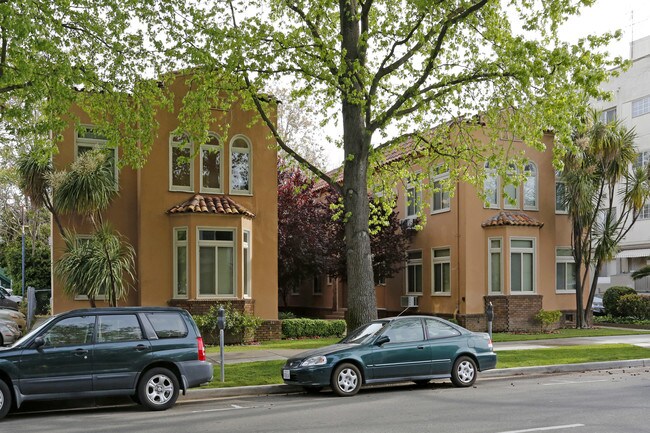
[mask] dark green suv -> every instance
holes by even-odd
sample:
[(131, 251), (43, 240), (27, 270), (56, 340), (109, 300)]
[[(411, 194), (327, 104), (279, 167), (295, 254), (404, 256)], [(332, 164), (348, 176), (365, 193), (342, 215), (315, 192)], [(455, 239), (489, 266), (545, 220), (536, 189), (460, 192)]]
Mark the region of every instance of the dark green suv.
[(0, 348), (0, 418), (4, 417), (15, 403), (16, 408), (26, 401), (125, 395), (131, 396), (133, 400), (152, 410), (164, 410), (174, 405), (180, 392), (210, 381), (213, 373), (212, 364), (206, 361), (205, 349), (199, 330), (188, 312), (178, 308), (154, 307), (126, 307), (75, 310), (54, 316), (8, 348)]

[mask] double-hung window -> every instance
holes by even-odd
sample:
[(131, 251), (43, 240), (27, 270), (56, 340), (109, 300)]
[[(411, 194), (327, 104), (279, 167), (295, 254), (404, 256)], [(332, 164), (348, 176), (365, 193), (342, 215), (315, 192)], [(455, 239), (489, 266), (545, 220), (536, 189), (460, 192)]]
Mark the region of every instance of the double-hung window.
[(560, 172), (556, 171), (555, 176), (555, 202), (556, 200), (555, 210), (556, 214), (568, 214), (568, 204), (566, 198), (567, 191), (566, 186), (566, 182), (562, 178)]
[(650, 151), (644, 151), (637, 154), (637, 157), (633, 165), (634, 165), (635, 168), (644, 168), (650, 164)]
[(201, 180), (201, 184), (200, 188), (201, 192), (214, 193), (222, 193), (223, 175), (223, 164), (222, 159), (223, 149), (219, 139), (215, 134), (210, 133), (208, 142), (201, 146), (201, 157), (200, 162)]
[(174, 262), (173, 287), (173, 294), (174, 298), (187, 298), (188, 294), (188, 232), (187, 227), (179, 227), (173, 229), (173, 240), (174, 244), (173, 257)]
[(556, 248), (556, 291), (561, 292), (574, 292), (576, 289), (576, 268), (574, 259), (571, 248), (565, 247)]
[(407, 293), (412, 294), (422, 294), (422, 250), (415, 250), (413, 251), (408, 251), (407, 256)]
[(503, 291), (502, 276), (503, 263), (502, 246), (502, 238), (489, 238), (488, 241), (489, 246), (488, 251), (488, 259), (489, 263), (488, 270), (488, 284), (489, 292), (494, 293), (499, 293)]
[(233, 230), (223, 229), (199, 228), (197, 245), (198, 251), (198, 276), (199, 296), (208, 297), (222, 296), (225, 297), (232, 297), (236, 295), (235, 284), (235, 234)]
[(449, 192), (445, 190), (445, 180), (449, 178), (449, 171), (444, 171), (443, 173), (441, 166), (437, 166), (435, 174), (433, 178), (432, 204), (431, 211), (433, 213), (437, 213), (449, 210), (450, 208), (450, 197)]
[(191, 192), (194, 190), (193, 177), (193, 170), (194, 164), (192, 156), (193, 152), (192, 145), (187, 143), (181, 136), (170, 136), (169, 159), (169, 167), (170, 171), (169, 176), (169, 187), (170, 191), (184, 191)]
[(419, 212), (420, 198), (420, 193), (417, 186), (408, 184), (406, 191), (406, 214), (407, 218), (413, 218), (417, 216)]
[(485, 172), (486, 176), (484, 182), (484, 192), (487, 204), (486, 207), (491, 208), (499, 208), (499, 177), (495, 169), (490, 166), (489, 162), (485, 162)]
[(237, 136), (230, 142), (230, 192), (237, 194), (252, 194), (252, 152), (250, 142), (244, 136)]
[(650, 95), (632, 101), (632, 118), (637, 117), (646, 114), (650, 112)]
[(101, 150), (107, 154), (106, 163), (115, 181), (115, 188), (119, 187), (118, 186), (117, 148), (107, 147), (107, 138), (97, 133), (93, 127), (87, 126), (79, 130), (76, 131), (75, 143), (76, 147), (76, 158), (77, 158), (86, 152), (93, 150)]
[[(504, 186), (504, 209), (519, 209), (519, 186), (513, 183), (509, 183)], [(510, 165), (509, 170), (509, 176), (516, 176), (518, 172), (517, 168), (513, 165)]]
[(512, 293), (530, 293), (535, 291), (535, 244), (534, 239), (528, 239), (512, 238), (510, 241), (510, 288)]
[(447, 294), (451, 292), (451, 273), (450, 248), (442, 248), (440, 249), (433, 249), (432, 252), (433, 284), (433, 288), (432, 293), (437, 294)]
[(538, 179), (537, 166), (532, 162), (530, 162), (525, 165), (524, 170), (526, 177), (523, 187), (524, 193), (524, 210), (538, 210)]

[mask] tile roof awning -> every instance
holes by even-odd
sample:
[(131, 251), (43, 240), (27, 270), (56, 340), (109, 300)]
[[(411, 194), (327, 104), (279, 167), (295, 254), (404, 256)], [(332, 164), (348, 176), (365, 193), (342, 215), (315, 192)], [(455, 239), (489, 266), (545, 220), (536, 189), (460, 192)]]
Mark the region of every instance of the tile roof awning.
[(255, 215), (244, 207), (237, 203), (228, 196), (224, 195), (216, 195), (212, 196), (196, 194), (189, 199), (171, 208), (166, 212), (169, 214), (197, 213), (208, 214), (239, 215), (254, 219)]
[(544, 223), (536, 219), (521, 211), (502, 211), (484, 221), (481, 225), (483, 227), (508, 226), (522, 226), (537, 227), (541, 228), (544, 224)]
[(631, 250), (624, 250), (619, 252), (616, 256), (616, 258), (631, 258), (646, 257), (650, 257), (650, 249), (633, 249)]

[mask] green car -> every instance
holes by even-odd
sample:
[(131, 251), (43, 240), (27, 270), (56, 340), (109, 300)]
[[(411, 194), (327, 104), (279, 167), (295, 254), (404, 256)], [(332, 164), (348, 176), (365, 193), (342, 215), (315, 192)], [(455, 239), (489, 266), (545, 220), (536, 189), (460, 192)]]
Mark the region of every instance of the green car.
[(429, 316), (404, 316), (373, 321), (355, 330), (337, 344), (305, 352), (287, 360), (281, 371), (284, 383), (301, 386), (308, 392), (316, 392), (327, 386), (340, 396), (351, 396), (356, 394), (364, 384), (372, 384), (407, 381), (424, 384), (433, 379), (450, 379), (455, 386), (466, 387), (473, 385), (477, 377), (477, 372), (495, 368), (497, 360), (490, 337), (485, 333), (476, 333), (440, 318)]
[(213, 373), (213, 367), (207, 360), (201, 334), (189, 313), (183, 309), (168, 307), (124, 307), (75, 310), (52, 317), (8, 348), (0, 348), (0, 418), (4, 417), (12, 407), (19, 408), (23, 402), (60, 399), (75, 399), (122, 395), (131, 397), (134, 401), (151, 410), (165, 410), (174, 405), (180, 392), (210, 381)]

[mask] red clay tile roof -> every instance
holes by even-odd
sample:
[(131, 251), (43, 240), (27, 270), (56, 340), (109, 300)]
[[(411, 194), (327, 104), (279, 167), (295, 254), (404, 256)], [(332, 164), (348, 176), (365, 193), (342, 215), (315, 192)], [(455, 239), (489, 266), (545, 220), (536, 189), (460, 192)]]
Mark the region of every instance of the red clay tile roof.
[(207, 196), (196, 194), (184, 202), (169, 209), (167, 213), (171, 214), (180, 213), (198, 213), (217, 214), (242, 215), (251, 218), (256, 216), (248, 210), (234, 201), (229, 196), (221, 195)]
[(523, 212), (519, 211), (502, 211), (486, 220), (482, 223), (482, 227), (500, 226), (504, 226), (508, 225), (513, 226), (522, 226), (541, 227), (545, 224), (539, 221)]

